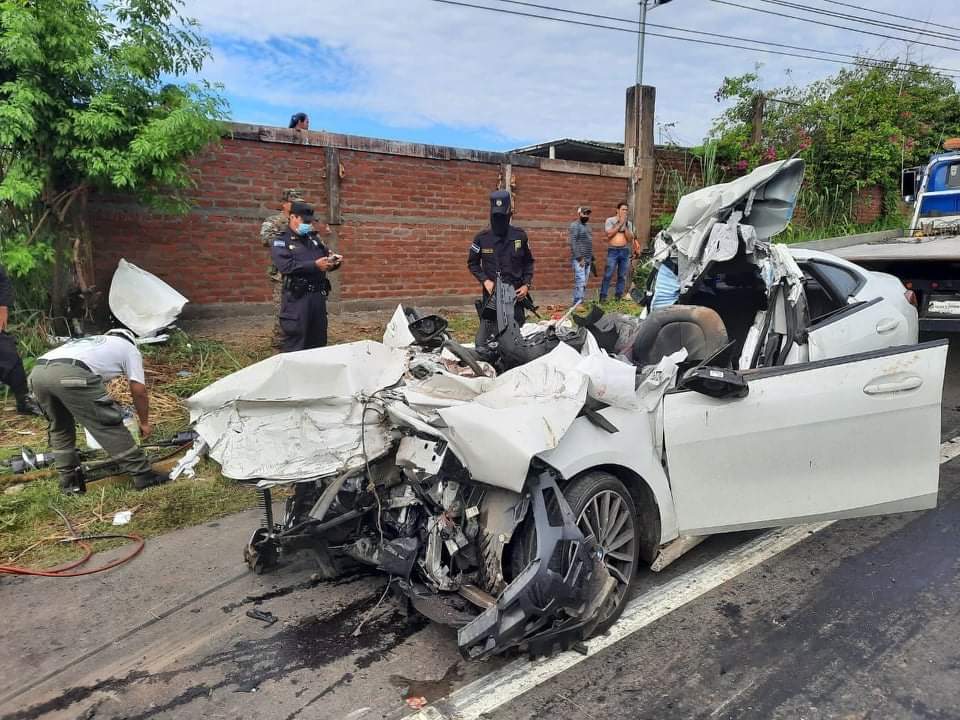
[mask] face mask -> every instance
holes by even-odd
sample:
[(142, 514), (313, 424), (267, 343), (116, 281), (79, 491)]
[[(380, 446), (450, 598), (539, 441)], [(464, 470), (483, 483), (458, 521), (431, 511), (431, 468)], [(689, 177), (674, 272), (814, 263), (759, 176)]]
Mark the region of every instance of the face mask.
[(580, 218), (580, 222), (583, 224), (587, 224), (590, 218), (581, 216)]
[(491, 228), (494, 233), (499, 236), (505, 236), (509, 228), (510, 219), (508, 215), (500, 214), (491, 214), (490, 219)]
[(297, 230), (298, 235), (303, 236), (309, 235), (312, 231), (312, 225), (308, 223), (300, 223)]

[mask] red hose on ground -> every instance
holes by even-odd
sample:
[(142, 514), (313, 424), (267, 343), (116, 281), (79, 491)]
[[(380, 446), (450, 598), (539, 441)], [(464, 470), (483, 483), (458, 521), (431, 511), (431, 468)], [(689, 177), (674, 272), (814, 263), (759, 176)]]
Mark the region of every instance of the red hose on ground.
[[(70, 538), (70, 542), (76, 542), (84, 549), (85, 555), (79, 560), (60, 567), (47, 570), (40, 570), (13, 565), (0, 565), (0, 574), (48, 577), (78, 577), (98, 573), (120, 565), (132, 559), (143, 550), (145, 543), (144, 539), (137, 535), (132, 534), (128, 535), (105, 535), (85, 536)], [(88, 562), (93, 555), (93, 550), (90, 544), (85, 540), (104, 539), (115, 539), (122, 538), (136, 542), (134, 549), (126, 555), (99, 567), (71, 572), (67, 572)]]

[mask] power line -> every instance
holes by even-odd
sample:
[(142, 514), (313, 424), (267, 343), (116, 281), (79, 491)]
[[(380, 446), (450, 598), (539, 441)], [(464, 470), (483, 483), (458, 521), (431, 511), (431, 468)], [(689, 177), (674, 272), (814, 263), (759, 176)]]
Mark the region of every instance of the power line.
[[(661, 33), (647, 32), (648, 36), (668, 39), (704, 45), (762, 52), (775, 55), (825, 62), (842, 65), (860, 65), (876, 68), (893, 66), (900, 70), (908, 70), (919, 67), (913, 64), (905, 65), (895, 61), (874, 61), (853, 56), (845, 57), (856, 58), (854, 62), (781, 51), (760, 47), (748, 47), (727, 43), (683, 37)], [(637, 34), (639, 30), (570, 19), (551, 17), (538, 14), (474, 4), (457, 0), (432, 0), (433, 2), (505, 14), (563, 23), (582, 27), (586, 27)], [(941, 74), (954, 78), (960, 77), (955, 69)], [(832, 51), (822, 51), (810, 49), (803, 49), (807, 52), (829, 53)], [(622, 20), (618, 18), (607, 18), (625, 22), (637, 23), (632, 20)], [(743, 40), (756, 43), (765, 41)], [(572, 12), (567, 10), (556, 9), (561, 12)], [(499, 0), (503, 2), (509, 2), (514, 0)]]
[[(773, 42), (769, 41), (690, 29), (681, 27), (647, 22), (645, 27), (650, 27), (730, 40), (739, 41), (788, 49), (831, 55), (859, 62), (867, 59), (862, 57), (850, 54)], [(503, 3), (580, 16), (626, 23), (637, 25), (637, 20), (633, 19), (599, 14), (562, 8), (519, 0), (497, 0)], [(919, 67), (916, 63), (892, 60), (890, 61), (876, 61), (884, 63), (892, 62), (905, 67)], [(950, 73), (960, 74), (960, 69), (928, 66), (932, 69)]]
[(726, 0), (709, 0), (715, 3), (782, 17), (824, 26), (831, 27), (887, 39), (939, 48), (959, 52), (960, 48), (951, 47), (908, 38), (898, 37), (861, 29), (826, 22), (787, 14), (771, 10), (744, 5)]
[[(924, 24), (929, 24), (930, 21), (898, 15), (894, 13), (886, 12), (836, 0), (820, 0), (823, 2), (835, 5), (842, 6), (874, 13), (874, 14), (888, 16), (900, 19), (906, 21)], [(960, 31), (960, 27), (952, 26), (937, 22), (941, 28)]]
[(955, 41), (955, 35), (930, 29), (918, 28), (890, 23), (889, 21), (882, 21), (851, 14), (811, 7), (784, 0), (758, 0), (761, 2), (819, 15), (857, 22), (899, 32), (914, 33), (942, 40)]

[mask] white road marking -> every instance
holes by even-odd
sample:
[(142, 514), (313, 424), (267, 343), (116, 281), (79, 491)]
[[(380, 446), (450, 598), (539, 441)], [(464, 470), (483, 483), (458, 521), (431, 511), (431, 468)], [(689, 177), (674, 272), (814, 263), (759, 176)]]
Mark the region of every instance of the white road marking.
[(456, 691), (444, 702), (435, 703), (438, 707), (427, 707), (413, 717), (417, 720), (474, 720), (622, 640), (681, 606), (690, 602), (830, 525), (833, 521), (806, 526), (798, 526), (771, 531), (692, 571), (676, 578), (632, 600), (627, 606), (622, 616), (606, 635), (587, 641), (587, 655), (569, 651), (536, 661), (518, 660)]
[[(570, 651), (535, 661), (517, 660), (467, 685), (412, 716), (409, 720), (476, 720), (486, 713), (490, 713), (532, 689), (622, 640), (666, 615), (833, 524), (828, 522), (772, 530), (733, 550), (630, 601), (621, 617), (606, 635), (588, 640), (586, 655)], [(940, 445), (940, 465), (960, 455), (960, 436)]]

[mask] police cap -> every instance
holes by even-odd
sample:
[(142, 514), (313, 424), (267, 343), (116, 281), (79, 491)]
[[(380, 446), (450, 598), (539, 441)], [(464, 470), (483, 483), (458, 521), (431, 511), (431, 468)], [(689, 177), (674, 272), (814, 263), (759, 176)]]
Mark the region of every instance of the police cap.
[(309, 222), (314, 219), (314, 207), (306, 202), (298, 201), (294, 201), (291, 206), (290, 214), (299, 217), (303, 220)]
[(491, 214), (511, 214), (511, 200), (510, 193), (505, 190), (498, 190), (491, 193), (490, 197), (491, 209)]

